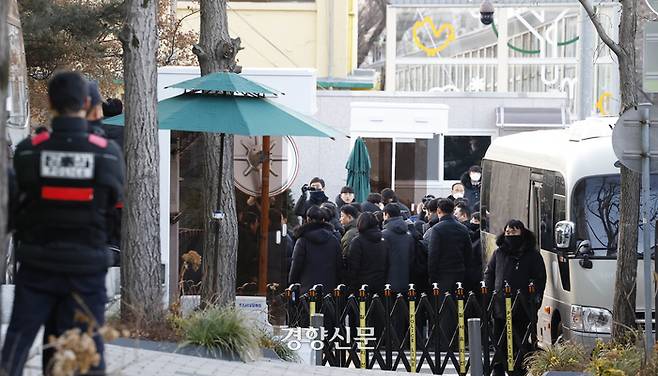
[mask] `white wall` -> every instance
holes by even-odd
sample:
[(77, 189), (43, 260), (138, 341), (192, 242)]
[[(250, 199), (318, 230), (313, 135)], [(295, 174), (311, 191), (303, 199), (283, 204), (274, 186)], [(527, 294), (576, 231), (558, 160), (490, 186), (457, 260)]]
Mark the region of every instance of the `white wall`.
[[(502, 136), (512, 132), (496, 128), (495, 108), (500, 106), (509, 107), (545, 108), (566, 106), (566, 97), (560, 94), (474, 93), (449, 93), (354, 91), (319, 91), (317, 95), (318, 113), (314, 116), (320, 121), (347, 134), (353, 134), (351, 119), (351, 104), (360, 102), (383, 103), (393, 103), (398, 107), (402, 103), (418, 104), (423, 103), (442, 104), (448, 106), (448, 129), (445, 134), (460, 135), (478, 134), (495, 136)], [(341, 139), (334, 141), (316, 139), (307, 141), (299, 145), (302, 158), (302, 164), (298, 178), (299, 182), (307, 181), (315, 175), (321, 175), (327, 183), (326, 191), (328, 196), (333, 199), (339, 192), (341, 187), (345, 185), (347, 173), (345, 166), (353, 140)], [(450, 183), (431, 184), (430, 192), (436, 194), (446, 194), (449, 190)]]

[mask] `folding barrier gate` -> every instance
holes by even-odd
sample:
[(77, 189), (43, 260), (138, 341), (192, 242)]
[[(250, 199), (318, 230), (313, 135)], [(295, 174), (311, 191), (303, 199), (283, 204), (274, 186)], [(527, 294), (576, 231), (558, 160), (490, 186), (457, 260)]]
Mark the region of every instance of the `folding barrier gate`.
[(459, 282), (455, 296), (448, 292), (442, 293), (435, 283), (431, 292), (418, 295), (413, 285), (409, 285), (408, 292), (395, 295), (388, 284), (382, 292), (370, 293), (367, 284), (348, 296), (346, 285), (340, 285), (323, 296), (323, 286), (317, 285), (302, 295), (299, 284), (294, 284), (275, 298), (286, 306), (286, 323), (289, 328), (308, 327), (311, 315), (321, 312), (324, 316), (324, 325), (313, 335), (322, 345), (322, 364), (334, 367), (378, 368), (384, 370), (397, 370), (403, 367), (409, 372), (417, 372), (427, 368), (434, 374), (443, 374), (450, 364), (462, 376), (467, 374), (471, 363), (467, 356), (467, 329), (465, 323), (468, 318), (481, 318), (482, 360), (484, 375), (492, 375), (493, 364), (500, 363), (511, 375), (523, 375), (523, 358), (536, 346), (537, 297), (534, 284), (530, 283), (526, 291), (512, 291), (507, 284), (503, 292), (490, 291), (482, 281), (480, 291), (466, 293)]

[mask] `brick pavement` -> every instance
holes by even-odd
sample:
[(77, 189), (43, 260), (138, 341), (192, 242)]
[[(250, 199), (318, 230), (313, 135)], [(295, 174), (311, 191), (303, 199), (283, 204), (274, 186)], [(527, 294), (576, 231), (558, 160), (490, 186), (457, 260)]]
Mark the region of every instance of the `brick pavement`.
[[(284, 375), (295, 376), (310, 375), (327, 376), (350, 375), (378, 375), (391, 374), (387, 371), (322, 367), (316, 367), (294, 363), (269, 360), (265, 359), (248, 363), (226, 361), (154, 351), (131, 348), (113, 345), (106, 345), (106, 355), (109, 375), (144, 376), (215, 376), (220, 375), (243, 376), (273, 376)], [(23, 376), (36, 376), (41, 374), (40, 355), (36, 355), (29, 361)]]

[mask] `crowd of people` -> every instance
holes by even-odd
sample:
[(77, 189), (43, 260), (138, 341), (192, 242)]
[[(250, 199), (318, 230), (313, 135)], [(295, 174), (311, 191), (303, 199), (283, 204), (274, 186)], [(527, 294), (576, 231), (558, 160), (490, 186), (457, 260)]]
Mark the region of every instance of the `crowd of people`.
[[(480, 213), (480, 184), (482, 172), (479, 166), (472, 166), (464, 174), (460, 182), (454, 184), (448, 197), (443, 198), (427, 195), (411, 210), (398, 199), (394, 190), (387, 188), (378, 193), (370, 193), (363, 203), (356, 202), (354, 191), (349, 187), (343, 187), (332, 203), (326, 194), (324, 180), (316, 176), (302, 188), (302, 195), (296, 203), (294, 212), (302, 218), (302, 224), (289, 235), (294, 245), (288, 247), (289, 274), (286, 283), (300, 283), (303, 291), (307, 291), (318, 283), (330, 289), (343, 282), (353, 293), (366, 283), (371, 292), (381, 292), (388, 283), (395, 292), (405, 292), (411, 282), (421, 291), (427, 291), (433, 282), (443, 291), (454, 291), (459, 281), (467, 291), (477, 291), (486, 274), (494, 273), (496, 256), (487, 267), (483, 259), (480, 229), (486, 227), (486, 212)], [(502, 230), (499, 241), (500, 253), (509, 248), (516, 252), (520, 249), (525, 250), (526, 244), (520, 245), (521, 234), (506, 233), (507, 228)], [(522, 230), (522, 234), (531, 233), (522, 222), (512, 220), (510, 228)], [(491, 287), (500, 288), (498, 279), (492, 279)], [(533, 275), (540, 284), (546, 276)], [(539, 254), (535, 245), (527, 251)], [(537, 264), (542, 260), (533, 258)], [(512, 280), (511, 275), (504, 280)]]
[[(366, 284), (370, 294), (381, 293), (387, 284), (396, 293), (405, 293), (412, 282), (418, 292), (428, 292), (435, 282), (442, 292), (455, 292), (459, 282), (468, 291), (478, 292), (482, 280), (490, 290), (502, 291), (507, 283), (515, 291), (526, 291), (531, 282), (536, 286), (535, 307), (540, 307), (546, 282), (545, 265), (539, 252), (535, 236), (520, 220), (510, 219), (495, 241), (497, 248), (488, 262), (484, 261), (480, 229), (487, 229), (486, 210), (480, 207), (480, 184), (482, 172), (479, 166), (472, 166), (463, 176), (460, 182), (453, 185), (450, 196), (443, 198), (426, 195), (413, 212), (398, 200), (396, 193), (391, 189), (369, 194), (365, 202), (356, 203), (353, 190), (344, 186), (333, 204), (324, 192), (325, 182), (320, 178), (313, 178), (296, 204), (295, 213), (303, 217), (302, 225), (293, 232), (289, 256), (290, 269), (287, 283), (299, 283), (304, 293), (317, 284), (322, 284), (326, 292), (344, 282), (352, 294)], [(493, 320), (494, 336), (501, 337), (505, 324), (505, 311), (504, 294), (498, 294), (494, 305)], [(494, 375), (504, 375), (503, 358), (498, 356), (493, 363)], [(520, 329), (537, 320), (532, 321), (527, 317), (515, 317)]]

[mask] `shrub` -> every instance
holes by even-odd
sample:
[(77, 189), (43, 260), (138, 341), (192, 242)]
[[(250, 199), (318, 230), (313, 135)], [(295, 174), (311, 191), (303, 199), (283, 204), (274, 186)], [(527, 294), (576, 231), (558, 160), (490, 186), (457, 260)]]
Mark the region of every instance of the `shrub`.
[(260, 354), (259, 341), (259, 333), (252, 321), (246, 320), (243, 313), (232, 307), (226, 308), (212, 307), (195, 313), (188, 318), (181, 321), (180, 325), (186, 344), (193, 344), (203, 346), (212, 352), (225, 353), (235, 353), (244, 361), (255, 360)]
[(592, 354), (592, 359), (586, 370), (594, 376), (632, 376), (639, 375), (643, 367), (643, 363), (644, 353), (641, 348), (633, 344), (605, 343), (599, 340)]
[(559, 344), (556, 344), (545, 350), (538, 350), (528, 357), (525, 362), (529, 375), (538, 376), (542, 375), (548, 371), (584, 371), (589, 359), (581, 346), (567, 342)]
[(289, 346), (278, 337), (271, 334), (263, 331), (260, 338), (260, 348), (266, 348), (271, 349), (283, 360), (289, 362), (299, 362), (300, 360), (296, 352), (290, 349)]

